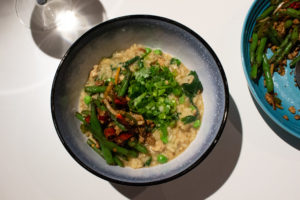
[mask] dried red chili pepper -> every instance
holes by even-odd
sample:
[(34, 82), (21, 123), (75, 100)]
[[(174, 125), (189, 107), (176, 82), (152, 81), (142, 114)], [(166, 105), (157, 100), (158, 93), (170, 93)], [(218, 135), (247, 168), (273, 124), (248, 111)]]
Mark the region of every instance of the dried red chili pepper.
[(87, 117), (85, 117), (86, 124), (87, 122), (89, 125), (90, 121), (90, 117), (91, 118), (89, 114)]
[(118, 105), (126, 105), (127, 103), (127, 101), (125, 97), (117, 97), (114, 99), (114, 103)]
[(102, 117), (102, 115), (98, 115), (98, 120), (105, 122), (108, 120), (108, 116), (107, 115), (103, 115)]
[(104, 130), (104, 134), (106, 138), (116, 135), (116, 132), (114, 128), (107, 128), (105, 129)]
[(134, 135), (131, 133), (123, 133), (119, 135), (116, 139), (118, 141), (124, 142), (125, 141), (132, 137)]
[(122, 115), (118, 113), (116, 116), (117, 119), (124, 120), (124, 119)]
[(290, 4), (289, 8), (298, 9), (300, 8), (300, 2), (292, 2), (294, 3)]

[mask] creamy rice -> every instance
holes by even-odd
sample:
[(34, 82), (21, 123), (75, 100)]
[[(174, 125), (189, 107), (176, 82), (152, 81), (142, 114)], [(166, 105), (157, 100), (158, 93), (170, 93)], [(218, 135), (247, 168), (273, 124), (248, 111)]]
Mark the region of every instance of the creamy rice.
[[(169, 161), (173, 159), (186, 149), (193, 140), (195, 139), (198, 129), (194, 128), (193, 123), (185, 124), (179, 119), (174, 127), (168, 127), (168, 143), (164, 144), (160, 138), (160, 131), (158, 130), (152, 133), (156, 141), (154, 145), (145, 144), (149, 152), (147, 155), (140, 152), (138, 158), (131, 158), (127, 161), (123, 160), (125, 167), (142, 168), (149, 157), (152, 156), (152, 161), (150, 166), (154, 166), (158, 164), (157, 155), (162, 154), (166, 156)], [(104, 58), (98, 63), (100, 64), (94, 66), (92, 72), (91, 70), (86, 86), (95, 84), (94, 78), (99, 77), (104, 80), (115, 76), (116, 70), (112, 70), (112, 67), (115, 67), (128, 60), (136, 56), (143, 55), (145, 47), (141, 45), (134, 44), (128, 49), (114, 53), (111, 58)], [(169, 66), (170, 71), (176, 73), (176, 80), (180, 85), (184, 83), (191, 83), (193, 80), (193, 76), (189, 75), (190, 71), (182, 62), (179, 67), (175, 64), (170, 64), (172, 56), (166, 53), (159, 55), (152, 52), (144, 59), (145, 67), (149, 67), (151, 63), (156, 62), (163, 66)], [(169, 96), (177, 101), (177, 112), (180, 113), (179, 117), (180, 119), (188, 115), (194, 114), (196, 110), (191, 108), (191, 104), (187, 96), (183, 104), (179, 104), (179, 99), (173, 95)], [(193, 98), (194, 104), (198, 107), (200, 116), (202, 117), (204, 109), (203, 100), (199, 91), (198, 94)], [(83, 99), (86, 94), (83, 89), (80, 96), (79, 111), (88, 109), (88, 106), (84, 103)], [(138, 65), (134, 64), (130, 66), (130, 70), (134, 71)], [(87, 132), (87, 136), (91, 138), (91, 133)], [(121, 74), (120, 81), (124, 78)]]

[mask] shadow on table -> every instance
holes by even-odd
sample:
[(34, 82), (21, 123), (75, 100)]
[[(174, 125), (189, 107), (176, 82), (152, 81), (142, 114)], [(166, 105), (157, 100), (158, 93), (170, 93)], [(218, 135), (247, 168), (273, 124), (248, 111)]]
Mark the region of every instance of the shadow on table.
[(242, 128), (240, 116), (237, 107), (230, 95), (230, 105), (228, 119), (221, 138), (207, 158), (194, 169), (185, 175), (167, 183), (151, 186), (127, 186), (111, 183), (113, 187), (129, 199), (153, 200), (151, 199), (170, 199), (174, 200), (179, 199), (205, 199), (217, 191), (226, 181), (230, 176), (236, 165), (240, 154), (242, 142)]
[(300, 150), (300, 139), (297, 138), (286, 131), (274, 122), (262, 109), (256, 101), (251, 92), (250, 92), (252, 99), (256, 107), (260, 114), (263, 118), (264, 120), (268, 125), (280, 138), (293, 147), (299, 150)]
[[(1, 18), (4, 17), (12, 15), (11, 13), (12, 13), (12, 9), (15, 9), (13, 8), (14, 4), (14, 1), (8, 0), (1, 0), (0, 3), (0, 16)], [(16, 11), (14, 10), (13, 10), (14, 13)]]
[(36, 7), (35, 8), (32, 14), (31, 21), (31, 32), (33, 40), (40, 49), (42, 51), (48, 55), (55, 58), (62, 58), (62, 57), (76, 39), (77, 39), (88, 30), (94, 26), (106, 20), (107, 19), (105, 10), (103, 6), (99, 0), (86, 0), (82, 1), (78, 0), (72, 0), (72, 11), (75, 15), (68, 13), (63, 16), (62, 24), (55, 28), (50, 30), (43, 30), (40, 21), (41, 15), (41, 10)]

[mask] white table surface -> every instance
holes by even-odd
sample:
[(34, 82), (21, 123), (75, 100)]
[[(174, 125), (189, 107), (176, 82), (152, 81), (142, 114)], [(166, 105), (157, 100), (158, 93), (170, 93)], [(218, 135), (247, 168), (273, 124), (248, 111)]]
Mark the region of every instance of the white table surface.
[(191, 28), (206, 40), (218, 56), (224, 68), (228, 81), (230, 93), (230, 111), (226, 126), (219, 142), (209, 156), (197, 167), (187, 174), (173, 181), (155, 186), (141, 187), (129, 187), (111, 183), (101, 179), (90, 173), (78, 164), (64, 148), (56, 133), (52, 120), (50, 108), (50, 96), (52, 80), (60, 60), (47, 55), (34, 43), (30, 30), (20, 24), (15, 14), (13, 0), (0, 0), (0, 123), (0, 200), (7, 200), (20, 199), (24, 200), (31, 199), (55, 200), (70, 199), (74, 200), (89, 199), (209, 199), (300, 199), (300, 141), (292, 137), (287, 133), (279, 129), (256, 107), (248, 89), (242, 66), (240, 46), (242, 26), (247, 12), (254, 0), (209, 0), (153, 0), (149, 1), (141, 0), (106, 0), (101, 2), (109, 18), (131, 14), (152, 14), (167, 17), (177, 21)]

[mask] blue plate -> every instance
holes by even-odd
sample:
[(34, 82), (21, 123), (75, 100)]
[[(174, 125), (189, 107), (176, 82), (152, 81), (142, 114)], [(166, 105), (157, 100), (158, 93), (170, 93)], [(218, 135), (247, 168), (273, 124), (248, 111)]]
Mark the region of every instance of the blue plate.
[[(245, 20), (243, 29), (242, 34), (242, 41), (241, 45), (243, 66), (244, 72), (251, 92), (255, 99), (259, 105), (270, 118), (281, 127), (288, 132), (300, 139), (300, 120), (294, 119), (294, 115), (288, 111), (289, 106), (293, 106), (297, 109), (296, 114), (300, 115), (299, 108), (300, 110), (300, 92), (299, 88), (295, 86), (294, 77), (294, 70), (289, 67), (290, 60), (287, 66), (285, 75), (281, 76), (277, 73), (275, 73), (273, 78), (274, 82), (274, 90), (282, 101), (282, 105), (284, 109), (279, 109), (273, 110), (272, 106), (267, 103), (265, 99), (266, 88), (264, 86), (262, 77), (257, 83), (251, 80), (250, 76), (250, 72), (251, 68), (250, 61), (249, 49), (250, 45), (249, 40), (250, 40), (255, 23), (257, 17), (270, 5), (269, 0), (259, 0), (254, 2), (249, 11)], [(271, 51), (267, 51), (267, 55), (269, 58), (272, 54)], [(288, 116), (289, 120), (283, 118), (284, 114)]]

